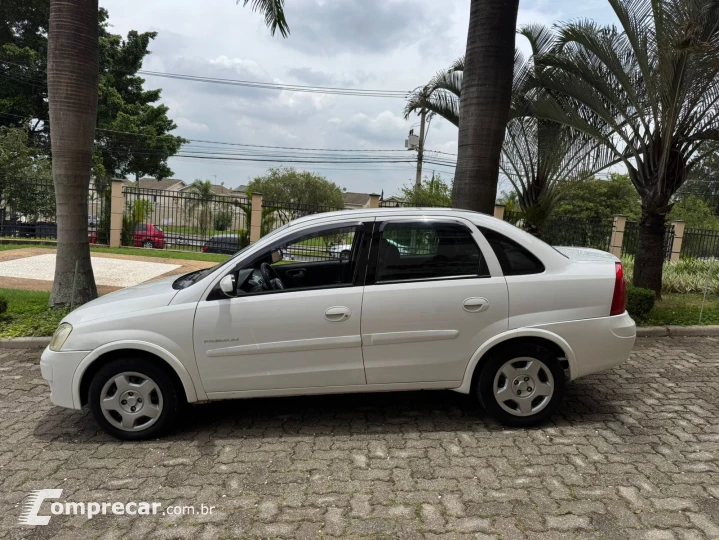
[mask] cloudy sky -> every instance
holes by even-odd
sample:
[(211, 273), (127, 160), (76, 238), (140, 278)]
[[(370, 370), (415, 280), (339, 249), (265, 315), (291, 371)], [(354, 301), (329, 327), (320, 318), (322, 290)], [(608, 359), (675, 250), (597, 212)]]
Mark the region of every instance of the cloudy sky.
[[(113, 32), (125, 35), (130, 29), (159, 32), (143, 69), (218, 78), (289, 84), (407, 91), (425, 83), (433, 74), (464, 53), (470, 0), (287, 0), (286, 9), (291, 35), (286, 39), (271, 36), (260, 15), (229, 0), (100, 0), (100, 5), (109, 10)], [(190, 139), (245, 144), (303, 148), (403, 150), (408, 130), (419, 123), (417, 117), (403, 120), (403, 99), (331, 95), (259, 89), (147, 77), (147, 88), (163, 88), (162, 98), (178, 126), (176, 133)], [(349, 191), (394, 194), (414, 177), (414, 164), (365, 165), (343, 164), (297, 165), (320, 173)], [(521, 0), (518, 24), (538, 23), (547, 24), (588, 17), (605, 24), (615, 21), (606, 0)], [(264, 172), (272, 164), (241, 161), (176, 158), (169, 160), (176, 177), (184, 180), (209, 179), (233, 188)], [(457, 129), (439, 118), (431, 124), (426, 148), (455, 154)], [(194, 143), (210, 151), (232, 151), (213, 145)], [(451, 167), (434, 167), (448, 178), (453, 175)], [(519, 36), (517, 46), (527, 49)], [(410, 153), (394, 152), (401, 157)]]

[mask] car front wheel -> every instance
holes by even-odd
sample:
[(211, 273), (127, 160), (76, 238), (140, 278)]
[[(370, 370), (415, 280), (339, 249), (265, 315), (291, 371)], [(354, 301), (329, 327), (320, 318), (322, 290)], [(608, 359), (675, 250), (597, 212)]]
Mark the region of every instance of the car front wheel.
[(141, 440), (156, 437), (167, 431), (176, 419), (179, 400), (178, 391), (173, 380), (166, 370), (141, 358), (121, 358), (112, 361), (100, 369), (92, 379), (89, 390), (89, 404), (92, 412), (97, 421), (106, 432), (121, 440)]
[(476, 389), (478, 396), (488, 413), (505, 425), (516, 427), (527, 427), (540, 424), (548, 419), (557, 409), (564, 395), (565, 389), (565, 377), (564, 372), (557, 358), (548, 350), (539, 346), (526, 344), (506, 347), (493, 354), (483, 366)]
[(149, 249), (154, 247), (153, 241), (147, 240), (142, 243), (142, 247), (145, 248)]

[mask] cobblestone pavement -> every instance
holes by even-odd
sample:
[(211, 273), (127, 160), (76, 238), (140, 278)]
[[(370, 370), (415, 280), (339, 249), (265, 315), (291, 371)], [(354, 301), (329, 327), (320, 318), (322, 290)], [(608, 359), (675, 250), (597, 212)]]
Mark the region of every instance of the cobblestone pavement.
[[(120, 443), (101, 433), (88, 413), (51, 407), (34, 351), (0, 352), (0, 538), (198, 538), (267, 537), (500, 538), (506, 540), (533, 538), (719, 539), (719, 340), (712, 338), (640, 338), (630, 362), (612, 371), (572, 383), (560, 415), (542, 429), (508, 430), (492, 422), (466, 397), (450, 392), (399, 393), (238, 401), (193, 407), (180, 430), (162, 440), (143, 443)], [(47, 526), (30, 527), (17, 524), (24, 499), (32, 489), (62, 488), (61, 502), (157, 501), (169, 505), (214, 505), (213, 515), (99, 516), (52, 516)], [(51, 501), (45, 501), (39, 514), (51, 516)]]

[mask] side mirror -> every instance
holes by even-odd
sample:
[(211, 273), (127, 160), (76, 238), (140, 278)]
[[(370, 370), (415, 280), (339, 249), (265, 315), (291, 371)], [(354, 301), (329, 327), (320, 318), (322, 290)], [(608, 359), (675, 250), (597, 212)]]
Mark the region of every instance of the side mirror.
[(233, 297), (237, 296), (235, 279), (234, 275), (230, 274), (222, 278), (220, 282), (220, 288), (225, 295), (229, 297)]
[(283, 260), (283, 255), (282, 250), (274, 250), (276, 251), (272, 251), (271, 256), (272, 264), (274, 264)]

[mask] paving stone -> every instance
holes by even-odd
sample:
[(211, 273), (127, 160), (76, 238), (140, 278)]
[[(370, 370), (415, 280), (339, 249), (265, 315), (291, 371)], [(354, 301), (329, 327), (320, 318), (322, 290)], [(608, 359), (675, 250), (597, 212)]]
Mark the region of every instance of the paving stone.
[[(629, 362), (613, 370), (572, 382), (560, 412), (547, 424), (530, 430), (504, 428), (487, 417), (468, 397), (450, 392), (423, 392), (244, 400), (191, 407), (177, 430), (161, 440), (123, 444), (100, 432), (89, 413), (53, 407), (39, 371), (37, 349), (9, 349), (0, 351), (0, 539), (39, 538), (81, 539), (228, 538), (487, 538), (507, 540), (597, 539), (716, 540), (719, 534), (719, 403), (705, 396), (719, 393), (719, 339), (712, 337), (656, 337), (639, 339)], [(34, 528), (18, 524), (23, 502), (33, 489), (63, 488), (62, 502), (155, 501), (168, 505), (214, 506), (213, 514), (138, 516), (52, 516), (48, 526)], [(41, 514), (50, 515), (50, 499), (41, 506)]]

